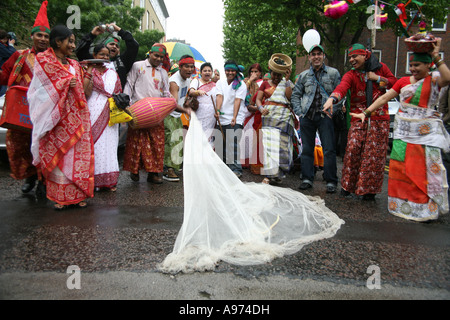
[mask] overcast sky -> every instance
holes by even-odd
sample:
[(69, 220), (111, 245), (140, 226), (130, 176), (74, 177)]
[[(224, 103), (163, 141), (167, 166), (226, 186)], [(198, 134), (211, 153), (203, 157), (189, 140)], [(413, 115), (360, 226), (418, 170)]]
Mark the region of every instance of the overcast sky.
[(167, 21), (166, 39), (175, 39), (184, 40), (200, 52), (207, 61), (212, 63), (213, 67), (219, 69), (223, 74), (223, 67), (224, 63), (222, 50), (223, 36), (223, 20), (224, 12), (222, 0), (164, 0), (167, 9), (169, 14)]

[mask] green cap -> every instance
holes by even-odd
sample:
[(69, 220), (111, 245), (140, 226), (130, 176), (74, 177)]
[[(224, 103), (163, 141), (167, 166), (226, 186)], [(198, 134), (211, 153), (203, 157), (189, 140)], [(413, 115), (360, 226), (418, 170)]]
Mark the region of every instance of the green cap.
[(318, 44), (314, 45), (310, 48), (310, 49), (308, 53), (309, 55), (315, 48), (319, 48), (323, 53), (324, 51), (324, 50), (322, 46)]

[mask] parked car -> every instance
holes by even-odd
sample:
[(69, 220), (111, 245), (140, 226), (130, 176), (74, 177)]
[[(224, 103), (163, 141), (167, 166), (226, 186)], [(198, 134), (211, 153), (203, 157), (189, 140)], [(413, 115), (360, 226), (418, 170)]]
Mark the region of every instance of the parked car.
[(388, 102), (390, 119), (389, 139), (389, 147), (392, 151), (393, 136), (393, 132), (395, 115), (396, 115), (400, 107), (400, 102), (395, 98), (394, 98)]

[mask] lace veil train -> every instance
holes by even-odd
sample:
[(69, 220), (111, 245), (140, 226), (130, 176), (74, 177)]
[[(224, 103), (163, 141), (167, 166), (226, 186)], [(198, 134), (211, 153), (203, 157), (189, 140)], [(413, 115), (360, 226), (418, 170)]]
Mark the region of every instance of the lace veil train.
[(184, 193), (184, 219), (172, 252), (157, 266), (161, 272), (170, 273), (212, 270), (220, 260), (237, 265), (249, 265), (265, 263), (288, 254), (293, 254), (309, 243), (334, 236), (344, 221), (326, 207), (322, 199), (309, 197), (291, 189), (259, 183), (243, 183), (218, 156), (211, 147), (194, 112), (192, 112), (190, 126), (185, 139), (183, 167)]

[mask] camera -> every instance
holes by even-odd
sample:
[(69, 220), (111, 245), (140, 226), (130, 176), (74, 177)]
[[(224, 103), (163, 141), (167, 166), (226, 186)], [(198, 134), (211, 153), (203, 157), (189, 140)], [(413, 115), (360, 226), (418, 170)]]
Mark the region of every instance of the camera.
[(107, 26), (104, 24), (100, 24), (99, 27), (104, 31), (108, 31), (106, 32), (113, 33), (114, 31), (114, 27), (110, 25), (111, 26)]

